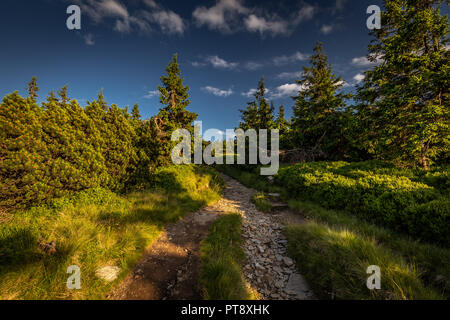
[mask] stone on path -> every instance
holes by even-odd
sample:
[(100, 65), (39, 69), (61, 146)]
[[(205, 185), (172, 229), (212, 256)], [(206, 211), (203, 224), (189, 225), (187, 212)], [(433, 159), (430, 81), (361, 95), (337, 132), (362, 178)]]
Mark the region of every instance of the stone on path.
[(101, 268), (96, 271), (96, 276), (101, 279), (102, 279), (107, 282), (111, 282), (115, 280), (118, 276), (121, 270), (119, 267), (115, 266), (106, 266)]
[(306, 299), (311, 298), (312, 294), (312, 292), (308, 285), (304, 279), (300, 274), (296, 273), (292, 273), (289, 278), (288, 282), (285, 289), (285, 292), (289, 294), (294, 295), (299, 299)]

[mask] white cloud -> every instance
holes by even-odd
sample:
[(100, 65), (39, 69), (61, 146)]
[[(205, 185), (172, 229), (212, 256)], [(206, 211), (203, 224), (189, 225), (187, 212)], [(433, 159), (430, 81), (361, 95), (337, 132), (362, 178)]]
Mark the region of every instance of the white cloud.
[(308, 4), (304, 4), (303, 6), (298, 13), (293, 22), (296, 25), (304, 21), (311, 20), (315, 14), (317, 10), (316, 9), (314, 6)]
[(150, 24), (158, 25), (161, 31), (168, 34), (183, 34), (186, 27), (184, 20), (179, 15), (172, 11), (165, 9), (152, 0), (143, 0), (149, 9), (139, 10), (130, 14), (126, 6), (117, 0), (72, 0), (72, 2), (80, 6), (82, 12), (88, 16), (95, 23), (100, 23), (107, 19), (114, 19), (113, 30), (122, 33), (128, 33), (137, 30), (143, 32), (149, 32), (151, 29)]
[(236, 62), (229, 62), (223, 59), (216, 55), (212, 56), (209, 56), (204, 59), (204, 61), (199, 61), (191, 62), (191, 65), (195, 67), (203, 67), (207, 65), (210, 65), (218, 69), (233, 69), (235, 68), (240, 64)]
[(238, 15), (249, 13), (249, 9), (243, 6), (240, 0), (219, 0), (215, 5), (209, 8), (202, 6), (195, 9), (193, 13), (193, 17), (196, 22), (197, 26), (201, 26), (205, 25), (209, 28), (214, 30), (218, 30), (224, 32), (232, 32), (232, 28), (231, 25)]
[(159, 95), (159, 91), (157, 90), (152, 90), (154, 91), (149, 91), (144, 97), (144, 98), (149, 99), (153, 98), (154, 97)]
[[(248, 89), (250, 90), (246, 92), (242, 92), (241, 95), (246, 97), (249, 98), (253, 97), (255, 94), (257, 90), (258, 89)], [(269, 94), (271, 91), (269, 89), (265, 88), (265, 95)]]
[(95, 45), (95, 42), (94, 35), (90, 33), (85, 35), (84, 34), (83, 38), (85, 42), (85, 44), (90, 46)]
[(205, 131), (202, 138), (206, 141), (212, 141), (210, 142), (217, 141), (223, 141), (225, 137), (225, 132), (221, 130), (212, 128)]
[(336, 0), (334, 8), (332, 9), (333, 13), (335, 13), (339, 11), (342, 11), (344, 9), (345, 5), (348, 0)]
[(278, 66), (285, 65), (290, 63), (294, 63), (298, 61), (304, 61), (309, 59), (309, 57), (307, 54), (299, 53), (301, 52), (297, 52), (289, 56), (284, 55), (282, 56), (275, 57), (273, 60), (274, 64)]
[(193, 13), (193, 17), (198, 27), (206, 26), (212, 30), (217, 30), (224, 33), (230, 33), (244, 30), (254, 33), (258, 33), (262, 36), (267, 33), (273, 36), (283, 34), (290, 34), (294, 28), (298, 26), (301, 22), (312, 19), (316, 11), (315, 7), (308, 4), (303, 4), (299, 10), (284, 19), (283, 19), (272, 13), (267, 12), (261, 8), (244, 6), (243, 1), (239, 0), (218, 0), (214, 6), (208, 8), (204, 6), (197, 7)]
[(299, 79), (303, 76), (303, 72), (301, 71), (297, 71), (299, 72), (283, 72), (277, 75), (277, 78), (280, 79), (286, 80), (295, 79)]
[(357, 84), (361, 82), (365, 79), (365, 75), (360, 73), (356, 75), (353, 78), (353, 80), (355, 80)]
[(228, 62), (225, 60), (221, 58), (216, 55), (217, 56), (211, 56), (207, 58), (207, 60), (212, 66), (216, 68), (227, 69), (231, 69), (235, 68), (238, 64), (239, 63), (233, 62)]
[(258, 32), (262, 35), (267, 32), (273, 35), (284, 34), (288, 33), (288, 23), (285, 21), (279, 19), (275, 19), (271, 21), (263, 17), (257, 17), (254, 13), (245, 18), (244, 23), (248, 31), (253, 32)]
[(332, 32), (334, 28), (332, 25), (328, 25), (324, 24), (323, 26), (322, 24), (321, 30), (320, 28), (321, 33), (326, 35)]
[(251, 71), (254, 71), (262, 68), (264, 65), (261, 63), (250, 61), (245, 64), (245, 68)]
[(210, 86), (207, 86), (202, 88), (203, 91), (207, 92), (219, 97), (227, 97), (233, 94), (233, 90), (231, 88), (227, 90), (224, 90)]
[(352, 59), (352, 64), (353, 64), (360, 67), (367, 67), (377, 65), (382, 62), (382, 59), (378, 58), (375, 62), (369, 61), (367, 57), (363, 56), (364, 57), (356, 57)]
[(287, 83), (285, 84), (277, 87), (275, 91), (276, 92), (271, 93), (269, 98), (274, 99), (286, 97), (290, 97), (298, 95), (299, 92), (304, 90), (304, 86), (294, 83)]
[(148, 6), (154, 10), (151, 12), (145, 11), (141, 13), (145, 19), (151, 23), (155, 23), (159, 25), (160, 28), (163, 33), (172, 34), (183, 34), (186, 28), (186, 25), (183, 19), (176, 13), (170, 10), (166, 10), (152, 0), (145, 0)]

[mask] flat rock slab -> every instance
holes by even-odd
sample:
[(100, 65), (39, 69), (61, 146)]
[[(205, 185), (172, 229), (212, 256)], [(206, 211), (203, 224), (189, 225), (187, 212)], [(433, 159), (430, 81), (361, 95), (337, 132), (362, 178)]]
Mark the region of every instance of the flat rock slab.
[(285, 289), (286, 292), (292, 295), (296, 295), (297, 299), (301, 300), (306, 299), (311, 299), (314, 295), (303, 276), (297, 273), (292, 273), (289, 278), (288, 282)]
[(101, 279), (102, 279), (107, 282), (111, 282), (115, 280), (118, 276), (121, 270), (119, 267), (115, 266), (106, 266), (101, 268), (96, 271), (96, 276)]

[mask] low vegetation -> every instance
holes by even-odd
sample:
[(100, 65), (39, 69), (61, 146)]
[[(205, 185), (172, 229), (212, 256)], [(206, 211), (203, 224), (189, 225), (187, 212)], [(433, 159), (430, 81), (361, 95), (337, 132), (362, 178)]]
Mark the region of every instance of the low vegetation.
[[(407, 209), (423, 207), (422, 199), (428, 200), (425, 205), (444, 202), (448, 193), (448, 172), (443, 168), (435, 168), (429, 171), (418, 169), (403, 169), (389, 163), (374, 161), (356, 163), (334, 162), (315, 162), (282, 167), (275, 177), (275, 184), (268, 183), (267, 178), (260, 176), (253, 170), (244, 172), (236, 168), (219, 166), (219, 170), (228, 173), (248, 186), (267, 192), (279, 191), (292, 209), (309, 218), (307, 224), (299, 226), (288, 226), (286, 233), (289, 241), (289, 251), (292, 257), (296, 259), (299, 270), (304, 275), (320, 297), (342, 299), (442, 299), (450, 297), (450, 269), (447, 264), (450, 259), (450, 250), (433, 241), (426, 241), (423, 237), (407, 235), (402, 230), (382, 219), (370, 219), (364, 212), (364, 205), (371, 202), (359, 202), (359, 197), (364, 197), (363, 186), (370, 185), (366, 191), (373, 201), (385, 193), (401, 192), (401, 185), (396, 179), (402, 182), (414, 191), (414, 187), (420, 186), (429, 191), (423, 195), (416, 194), (416, 197), (408, 197), (395, 207), (401, 212), (402, 204), (407, 203), (411, 206)], [(382, 269), (382, 290), (369, 291), (366, 286), (366, 268), (371, 265), (377, 265)], [(385, 203), (389, 199), (395, 203), (398, 197), (386, 197)], [(381, 203), (370, 208), (380, 208), (389, 204)], [(445, 226), (439, 225), (437, 231), (448, 226), (448, 221)], [(353, 209), (357, 202), (360, 210)], [(355, 201), (352, 206), (346, 203)], [(348, 184), (340, 184), (343, 180)]]
[(266, 195), (265, 194), (265, 193), (258, 192), (252, 196), (252, 201), (258, 209), (259, 210), (266, 213), (270, 212), (270, 211), (272, 207), (271, 202), (268, 200)]
[(213, 225), (207, 238), (202, 242), (201, 251), (202, 269), (200, 275), (200, 282), (204, 291), (204, 298), (211, 300), (240, 300), (253, 299), (254, 295), (246, 285), (241, 269), (242, 264), (245, 259), (245, 255), (241, 247), (242, 240), (241, 233), (242, 217), (236, 213), (232, 213), (220, 217)]
[[(289, 204), (291, 208), (312, 220), (312, 224), (288, 227), (287, 234), (290, 243), (289, 250), (291, 255), (296, 258), (298, 266), (307, 279), (315, 286), (317, 291), (326, 297), (330, 297), (333, 292), (335, 298), (364, 299), (368, 298), (387, 299), (430, 299), (450, 297), (450, 269), (445, 261), (450, 261), (450, 250), (430, 244), (423, 243), (407, 237), (393, 233), (388, 229), (363, 221), (352, 215), (343, 211), (327, 210), (314, 203), (295, 200), (291, 200)], [(370, 265), (378, 265), (383, 270), (387, 270), (386, 275), (382, 270), (382, 290), (378, 292), (368, 292), (364, 282), (367, 277), (365, 273), (366, 269)], [(405, 276), (403, 284), (396, 287), (392, 286), (396, 277), (391, 270), (404, 270)], [(321, 278), (316, 277), (319, 267), (323, 272)], [(308, 252), (310, 258), (305, 260), (300, 257)], [(329, 266), (331, 271), (325, 272)], [(353, 268), (344, 270), (349, 266)]]
[[(0, 299), (103, 299), (114, 284), (126, 275), (130, 269), (142, 255), (144, 251), (160, 233), (165, 223), (175, 221), (185, 214), (219, 199), (223, 182), (212, 170), (191, 166), (177, 166), (156, 170), (153, 186), (147, 190), (138, 190), (122, 196), (101, 188), (90, 189), (65, 197), (53, 200), (50, 204), (17, 212), (0, 224)], [(95, 276), (96, 270), (104, 266), (116, 266), (122, 268), (118, 279), (110, 284)], [(65, 273), (70, 265), (77, 265), (81, 270), (81, 290), (69, 290), (65, 284), (70, 274)], [(39, 242), (49, 243), (54, 242), (56, 250), (52, 255), (39, 248)]]
[(416, 238), (450, 245), (450, 204), (447, 187), (449, 174), (446, 168), (438, 168), (433, 171), (399, 169), (389, 163), (370, 161), (350, 164), (342, 162), (321, 162), (300, 164), (280, 169), (279, 173), (276, 177), (277, 183), (284, 186), (288, 192), (304, 200), (310, 200), (319, 203), (326, 208), (341, 209), (373, 222), (410, 235)]

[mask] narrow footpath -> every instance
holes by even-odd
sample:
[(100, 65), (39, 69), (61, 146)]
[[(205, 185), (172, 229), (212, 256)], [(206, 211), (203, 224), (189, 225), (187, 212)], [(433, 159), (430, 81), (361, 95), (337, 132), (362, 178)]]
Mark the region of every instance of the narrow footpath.
[(248, 285), (258, 292), (260, 299), (302, 300), (307, 299), (313, 299), (314, 295), (303, 278), (295, 268), (295, 262), (287, 256), (287, 241), (283, 235), (284, 223), (304, 223), (301, 217), (284, 208), (273, 213), (261, 213), (250, 200), (252, 196), (256, 191), (246, 187), (228, 176), (221, 175), (227, 184), (222, 197), (217, 203), (185, 216), (182, 220), (167, 226), (162, 234), (148, 249), (143, 258), (130, 273), (113, 291), (107, 298), (114, 300), (182, 300), (188, 299), (197, 300), (203, 299), (201, 289), (198, 285), (198, 276), (200, 268), (200, 260), (199, 256), (200, 242), (207, 236), (210, 226), (221, 214), (236, 212), (243, 216), (243, 249), (247, 256), (243, 271)]

